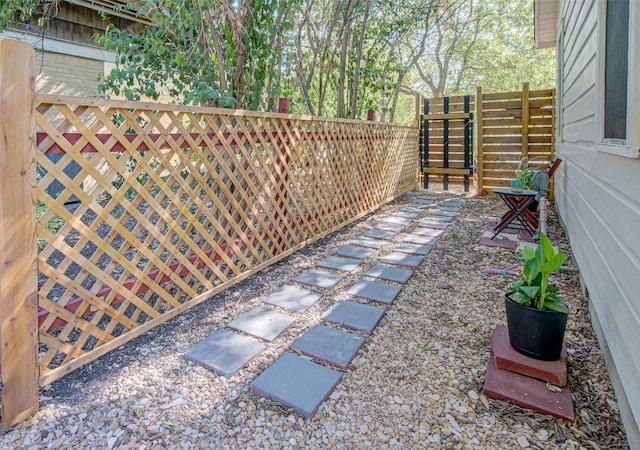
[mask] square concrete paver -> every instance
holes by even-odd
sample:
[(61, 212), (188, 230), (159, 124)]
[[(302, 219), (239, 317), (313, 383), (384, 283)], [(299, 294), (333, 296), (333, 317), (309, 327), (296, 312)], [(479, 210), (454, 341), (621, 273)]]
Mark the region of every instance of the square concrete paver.
[(332, 288), (344, 278), (343, 275), (321, 270), (312, 269), (305, 272), (296, 277), (293, 281), (304, 284), (320, 288), (327, 289)]
[(378, 239), (388, 240), (392, 239), (398, 234), (397, 232), (389, 231), (373, 228), (364, 233), (363, 236), (371, 238)]
[(492, 399), (505, 400), (524, 408), (570, 421), (575, 421), (575, 416), (570, 387), (565, 385), (559, 392), (550, 391), (546, 386), (546, 382), (501, 369), (496, 366), (494, 356), (490, 355), (485, 374), (484, 394)]
[(422, 212), (403, 211), (399, 210), (394, 213), (394, 216), (402, 217), (412, 219), (420, 215), (421, 213)]
[(406, 206), (399, 209), (398, 212), (403, 212), (416, 213), (420, 214), (426, 210), (428, 206), (422, 205), (418, 206), (414, 205), (412, 206)]
[(505, 249), (513, 250), (517, 247), (517, 243), (511, 240), (505, 239), (500, 239), (500, 236), (498, 236), (494, 239), (483, 237), (481, 237), (477, 244), (490, 247), (504, 248)]
[(341, 369), (346, 369), (353, 358), (364, 342), (364, 337), (351, 333), (322, 325), (315, 325), (297, 340), (292, 346), (292, 350), (297, 350), (306, 355)]
[(393, 252), (398, 252), (410, 254), (415, 255), (420, 255), (427, 256), (433, 247), (429, 245), (423, 245), (408, 243), (400, 244), (392, 248)]
[(298, 312), (304, 312), (323, 296), (322, 294), (290, 285), (284, 285), (277, 291), (266, 298), (263, 302)]
[(350, 245), (354, 245), (368, 248), (379, 249), (383, 247), (389, 243), (383, 240), (369, 238), (364, 236), (360, 237), (355, 239), (349, 242)]
[(387, 304), (391, 304), (395, 299), (401, 290), (401, 287), (369, 280), (360, 280), (348, 290), (348, 293), (354, 296), (363, 298)]
[(387, 231), (399, 232), (406, 228), (406, 225), (400, 224), (396, 224), (384, 222), (380, 222), (375, 225), (375, 228)]
[(434, 237), (438, 237), (443, 234), (443, 230), (436, 229), (425, 227), (418, 227), (413, 230), (411, 234), (422, 236)]
[(320, 261), (317, 265), (320, 267), (338, 270), (350, 272), (356, 269), (361, 262), (361, 260), (351, 258), (347, 258), (338, 256), (330, 256)]
[(384, 315), (385, 310), (382, 308), (350, 301), (338, 301), (323, 317), (324, 321), (335, 323), (354, 330), (361, 331), (371, 334)]
[(371, 256), (374, 252), (374, 250), (358, 247), (347, 245), (347, 246), (340, 247), (336, 253), (339, 256), (354, 258), (361, 259), (365, 259)]
[(437, 241), (437, 237), (428, 236), (424, 236), (412, 233), (407, 235), (403, 237), (402, 241), (409, 243), (423, 245), (434, 245)]
[(450, 217), (454, 217), (457, 215), (457, 211), (452, 211), (446, 208), (437, 208), (431, 212), (431, 215), (441, 216)]
[(184, 355), (185, 359), (195, 362), (215, 371), (215, 372), (228, 378), (232, 376), (245, 366), (254, 356), (264, 349), (264, 345), (254, 339), (231, 332), (223, 329), (219, 329), (191, 348)]
[(385, 265), (383, 264), (377, 264), (368, 271), (365, 275), (368, 276), (385, 280), (397, 282), (402, 283), (406, 283), (413, 274), (415, 272), (412, 270)]
[(256, 307), (229, 323), (228, 327), (251, 335), (267, 341), (272, 341), (282, 334), (295, 320), (295, 318), (278, 312), (271, 309), (260, 307)]
[(392, 216), (387, 217), (380, 220), (383, 222), (400, 225), (404, 225), (405, 226), (411, 224), (412, 220), (408, 218), (404, 217), (401, 217), (392, 215)]
[(312, 418), (321, 404), (331, 393), (341, 378), (341, 373), (290, 353), (286, 353), (277, 360), (251, 383), (251, 387), (254, 393), (271, 399), (287, 407), (291, 407), (306, 418)]
[(389, 264), (392, 264), (416, 268), (424, 261), (424, 256), (411, 255), (400, 253), (390, 253), (382, 258), (381, 262)]
[(451, 222), (453, 218), (452, 216), (439, 215), (432, 212), (425, 218), (428, 220), (435, 220), (443, 222)]
[(447, 223), (431, 220), (425, 220), (418, 223), (419, 228), (420, 227), (424, 227), (444, 230), (450, 225)]

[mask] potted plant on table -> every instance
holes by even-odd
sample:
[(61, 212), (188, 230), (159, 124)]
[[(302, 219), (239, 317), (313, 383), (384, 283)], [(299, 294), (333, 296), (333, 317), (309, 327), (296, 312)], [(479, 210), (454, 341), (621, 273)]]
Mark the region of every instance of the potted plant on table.
[(510, 170), (514, 171), (515, 179), (511, 181), (511, 189), (515, 192), (520, 192), (524, 189), (532, 189), (532, 180), (533, 176), (540, 168), (540, 166), (535, 166), (531, 164), (540, 157), (530, 158), (526, 156), (521, 156)]
[(505, 296), (505, 302), (510, 343), (513, 348), (525, 355), (537, 359), (550, 361), (558, 359), (561, 353), (569, 310), (566, 304), (556, 295), (557, 287), (549, 282), (549, 276), (559, 271), (567, 256), (560, 251), (556, 252), (549, 238), (543, 232), (540, 239), (540, 243), (535, 247), (526, 246), (522, 248), (521, 260), (523, 264), (522, 273), (522, 278), (512, 283), (512, 291)]

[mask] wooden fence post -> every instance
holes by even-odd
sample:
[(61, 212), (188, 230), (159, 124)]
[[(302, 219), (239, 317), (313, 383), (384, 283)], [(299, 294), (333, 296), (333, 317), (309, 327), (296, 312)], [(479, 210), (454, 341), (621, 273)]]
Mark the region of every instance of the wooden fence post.
[(528, 140), (529, 118), (530, 114), (529, 107), (529, 82), (523, 83), (522, 96), (522, 126), (521, 124), (522, 132), (522, 144), (521, 155), (528, 158)]
[(4, 430), (24, 420), (37, 411), (39, 399), (38, 378), (37, 278), (36, 257), (36, 171), (35, 148), (35, 97), (34, 52), (29, 44), (6, 39), (0, 41), (0, 281), (0, 367), (2, 378), (2, 426)]
[(476, 195), (483, 195), (483, 173), (484, 169), (483, 134), (483, 100), (482, 87), (478, 86), (476, 94), (476, 103), (475, 126), (477, 133), (477, 156), (476, 179)]

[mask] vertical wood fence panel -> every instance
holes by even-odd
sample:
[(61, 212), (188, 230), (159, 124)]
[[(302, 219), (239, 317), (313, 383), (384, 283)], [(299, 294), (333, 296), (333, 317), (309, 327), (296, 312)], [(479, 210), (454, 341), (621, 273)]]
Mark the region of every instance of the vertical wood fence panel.
[(529, 158), (531, 166), (545, 166), (553, 159), (554, 149), (555, 89), (529, 91), (528, 83), (524, 83), (522, 92), (498, 93), (485, 93), (479, 88), (477, 94), (477, 112), (476, 117), (478, 133), (477, 182), (477, 193), (488, 193), (494, 188), (509, 186), (510, 180), (514, 179), (514, 169), (519, 159), (523, 157)]
[(420, 143), (423, 181), (424, 187), (428, 188), (429, 182), (443, 183), (444, 189), (448, 189), (448, 183), (459, 184), (465, 183), (465, 188), (468, 189), (468, 179), (471, 174), (472, 150), (468, 152), (464, 150), (472, 147), (471, 123), (473, 119), (474, 103), (474, 96), (453, 96), (424, 99)]
[(28, 44), (9, 40), (0, 40), (0, 310), (0, 367), (2, 379), (2, 428), (6, 429), (25, 419), (38, 410), (38, 380), (37, 301), (35, 199), (36, 169), (34, 139), (34, 100), (35, 96), (34, 51)]

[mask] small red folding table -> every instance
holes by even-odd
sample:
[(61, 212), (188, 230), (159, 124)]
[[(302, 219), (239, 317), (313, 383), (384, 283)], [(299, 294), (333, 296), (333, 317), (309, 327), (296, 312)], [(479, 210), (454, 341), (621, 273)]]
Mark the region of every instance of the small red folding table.
[(527, 231), (533, 236), (538, 228), (538, 215), (534, 212), (528, 209), (529, 205), (533, 203), (538, 192), (533, 190), (524, 190), (521, 192), (515, 192), (508, 188), (496, 188), (491, 191), (498, 195), (507, 206), (509, 210), (504, 214), (493, 230), (495, 233), (491, 239), (493, 239), (516, 219), (522, 226)]

